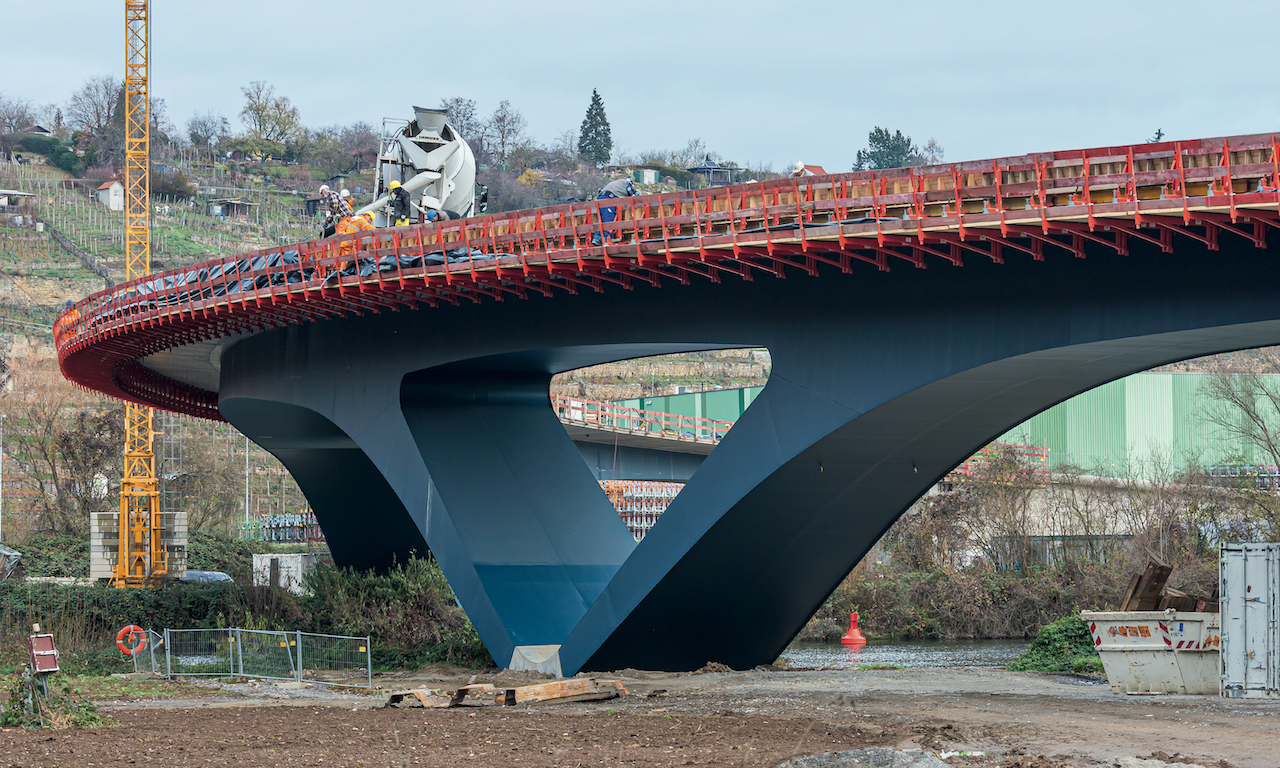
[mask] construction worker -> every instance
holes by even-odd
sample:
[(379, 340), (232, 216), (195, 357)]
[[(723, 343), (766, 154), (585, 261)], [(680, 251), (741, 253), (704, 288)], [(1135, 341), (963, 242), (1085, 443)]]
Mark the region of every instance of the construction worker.
[(412, 206), (409, 193), (404, 189), (399, 180), (392, 180), (389, 185), (389, 193), (390, 213), (388, 217), (392, 226), (403, 226), (408, 225)]
[[(375, 230), (372, 220), (375, 215), (371, 212), (363, 214), (346, 216), (337, 224), (335, 234), (339, 236), (352, 234), (363, 231)], [(356, 252), (358, 239), (353, 239), (339, 243), (339, 254), (344, 255), (352, 255)]]
[[(596, 200), (613, 199), (634, 196), (637, 192), (630, 177), (623, 177), (610, 182), (599, 190)], [(599, 208), (601, 224), (616, 221), (617, 211), (617, 206), (603, 206)], [(602, 245), (600, 236), (598, 232), (592, 236), (592, 245), (597, 246)], [(615, 235), (610, 239), (617, 239)]]
[(339, 196), (342, 201), (346, 203), (349, 208), (354, 212), (355, 206), (355, 202), (349, 190), (344, 188), (340, 191)]
[(349, 203), (331, 189), (328, 184), (322, 184), (319, 189), (320, 203), (327, 211), (327, 216), (324, 226), (322, 237), (329, 237), (334, 233), (339, 222), (352, 215), (353, 210)]
[(422, 212), (424, 221), (432, 222), (454, 220), (462, 218), (460, 213), (446, 209), (426, 209)]

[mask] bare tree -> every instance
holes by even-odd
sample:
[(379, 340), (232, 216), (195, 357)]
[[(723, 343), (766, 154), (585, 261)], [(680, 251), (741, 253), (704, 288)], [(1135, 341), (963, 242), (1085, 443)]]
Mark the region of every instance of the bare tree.
[(720, 158), (719, 154), (709, 150), (704, 142), (699, 138), (689, 140), (684, 148), (669, 153), (669, 161), (667, 165), (679, 168), (689, 167), (708, 159), (715, 160)]
[(460, 133), (462, 138), (476, 150), (484, 138), (484, 124), (478, 114), (474, 100), (458, 97), (453, 97), (442, 100), (440, 107), (448, 112), (448, 122)]
[(490, 137), (494, 156), (500, 161), (506, 161), (513, 150), (527, 142), (524, 132), (527, 126), (527, 122), (520, 112), (510, 105), (509, 101), (503, 100), (488, 121), (486, 134)]
[[(1206, 378), (1205, 390), (1214, 403), (1201, 416), (1216, 427), (1226, 443), (1238, 445), (1238, 450), (1227, 460), (1237, 464), (1269, 464), (1273, 467), (1280, 467), (1280, 375), (1280, 353), (1274, 347), (1254, 351), (1251, 357), (1252, 365), (1240, 366), (1239, 361), (1223, 360), (1222, 369)], [(1233, 489), (1250, 508), (1246, 522), (1263, 527), (1270, 537), (1280, 531), (1280, 489), (1276, 485), (1274, 475), (1270, 480), (1244, 473)]]
[(942, 162), (944, 157), (945, 151), (943, 147), (938, 143), (936, 139), (931, 137), (921, 149), (919, 153), (919, 159), (922, 165), (934, 165)]
[(88, 397), (63, 378), (55, 369), (26, 360), (15, 362), (13, 390), (4, 393), (2, 405), (7, 416), (5, 455), (17, 469), (18, 483), (33, 492), (22, 496), (37, 528), (72, 534), (87, 534), (90, 513), (110, 508), (111, 483), (117, 483), (122, 471), (123, 409), (103, 399)]
[(174, 490), (180, 492), (190, 531), (213, 531), (226, 530), (242, 512), (243, 494), (243, 467), (235, 456), (227, 453), (213, 436), (204, 436), (203, 439), (183, 440), (183, 475), (174, 481)]
[(59, 105), (50, 103), (39, 109), (36, 115), (37, 121), (52, 132), (58, 138), (64, 141), (69, 138), (70, 132), (67, 126), (62, 109)]
[(35, 122), (35, 113), (30, 101), (14, 97), (6, 97), (0, 93), (0, 134), (10, 134), (17, 133)]
[(87, 80), (72, 96), (68, 103), (67, 110), (68, 123), (73, 129), (86, 131), (95, 136), (102, 136), (109, 128), (118, 102), (122, 94), (122, 83), (109, 74)]
[(174, 125), (168, 116), (167, 105), (163, 98), (152, 98), (148, 107), (151, 132), (151, 140), (170, 141), (170, 135), (176, 130)]
[(349, 154), (367, 150), (377, 150), (379, 142), (378, 136), (373, 126), (365, 122), (361, 121), (341, 129), (338, 136), (342, 149)]
[(197, 112), (188, 120), (186, 128), (189, 140), (196, 148), (212, 151), (223, 141), (230, 136), (230, 127), (227, 118), (214, 110), (209, 110), (202, 112)]

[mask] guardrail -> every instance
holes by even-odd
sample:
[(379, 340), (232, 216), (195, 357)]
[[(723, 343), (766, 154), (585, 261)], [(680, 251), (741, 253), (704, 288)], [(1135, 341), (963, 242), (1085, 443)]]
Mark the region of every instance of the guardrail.
[(625, 287), (764, 275), (784, 278), (790, 270), (817, 277), (820, 267), (850, 273), (858, 263), (886, 271), (894, 264), (922, 268), (931, 259), (962, 267), (967, 257), (1002, 264), (1012, 253), (1042, 261), (1052, 254), (1085, 257), (1087, 246), (1128, 254), (1130, 243), (1141, 242), (1171, 252), (1175, 234), (1217, 249), (1220, 237), (1242, 238), (1264, 248), (1269, 230), (1280, 229), (1280, 144), (1268, 134), (1036, 154), (943, 165), (846, 173), (582, 203), (359, 233), (265, 250), (140, 278), (88, 297), (62, 313), (55, 325), (55, 342), (65, 375), (100, 392), (220, 421), (215, 394), (167, 378), (138, 363), (145, 354), (190, 343), (316, 320), (392, 309)]
[(611, 403), (553, 394), (551, 398), (552, 405), (562, 423), (633, 435), (714, 445), (732, 428), (734, 422), (629, 408)]

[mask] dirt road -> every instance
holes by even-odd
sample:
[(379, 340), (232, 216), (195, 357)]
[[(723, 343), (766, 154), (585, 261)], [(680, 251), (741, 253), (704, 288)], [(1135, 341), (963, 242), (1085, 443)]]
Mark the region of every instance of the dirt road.
[[(7, 730), (0, 734), (0, 766), (434, 766), (483, 765), (568, 767), (721, 765), (768, 768), (794, 755), (876, 746), (942, 751), (981, 750), (986, 757), (951, 757), (953, 765), (1041, 768), (1110, 764), (1115, 758), (1179, 752), (1205, 766), (1280, 767), (1280, 702), (1247, 702), (1206, 697), (1125, 697), (1112, 695), (1107, 686), (1076, 678), (982, 670), (888, 670), (880, 671), (761, 671), (679, 676), (629, 671), (619, 672), (635, 695), (612, 701), (445, 710), (382, 709), (378, 698), (279, 689), (272, 685), (238, 686), (205, 697), (103, 704), (118, 727), (54, 732)], [(448, 688), (467, 682), (468, 677), (437, 675), (383, 682), (390, 688), (410, 682)], [(491, 675), (476, 680), (507, 685), (527, 683), (531, 678)]]

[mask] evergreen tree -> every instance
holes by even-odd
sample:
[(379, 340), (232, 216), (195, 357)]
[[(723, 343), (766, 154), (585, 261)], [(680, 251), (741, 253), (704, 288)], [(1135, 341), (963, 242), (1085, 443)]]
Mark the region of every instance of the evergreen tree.
[(581, 127), (578, 145), (579, 155), (598, 164), (608, 163), (612, 149), (611, 129), (604, 109), (602, 99), (594, 88), (592, 98)]
[(876, 127), (868, 134), (868, 148), (857, 152), (856, 159), (853, 170), (857, 171), (905, 167), (923, 164), (920, 152), (909, 136), (904, 135), (900, 130), (892, 133), (886, 128)]

